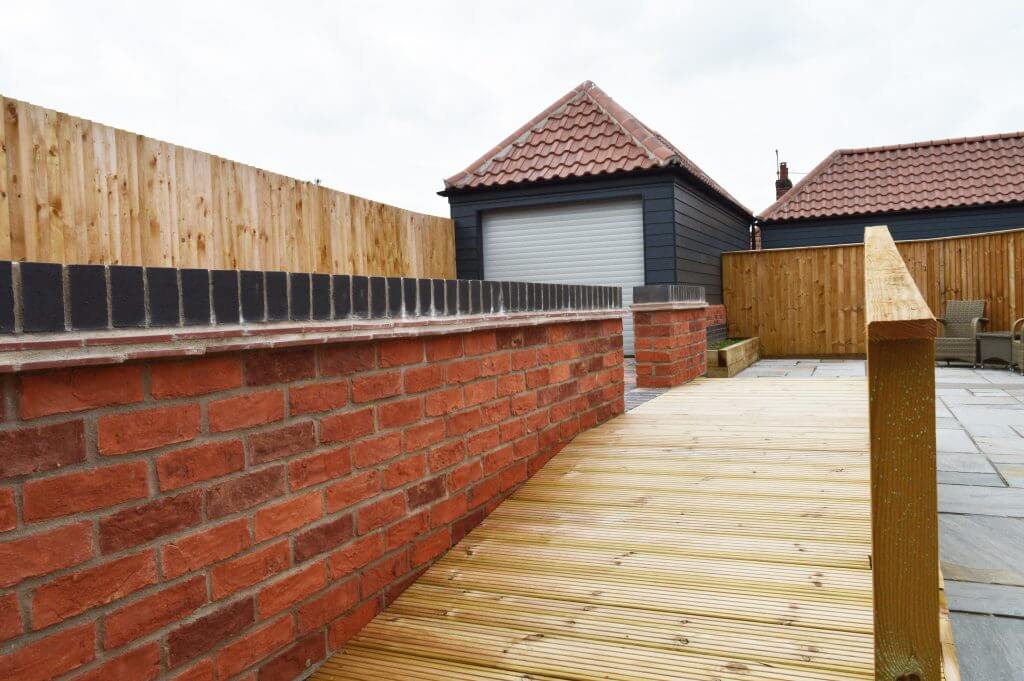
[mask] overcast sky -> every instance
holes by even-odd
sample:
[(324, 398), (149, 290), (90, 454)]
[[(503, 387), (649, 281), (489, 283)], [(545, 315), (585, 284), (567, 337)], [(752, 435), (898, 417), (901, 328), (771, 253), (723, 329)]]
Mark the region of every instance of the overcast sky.
[(2, 94), (265, 168), (406, 208), (447, 216), (441, 183), (581, 81), (593, 80), (630, 112), (668, 138), (736, 197), (757, 213), (774, 200), (775, 148), (796, 172), (807, 172), (832, 149), (1001, 132), (1024, 129), (1024, 7), (1021, 3), (951, 2), (877, 3), (773, 2), (418, 2), (412, 3), (214, 2), (35, 2), (5, 4), (0, 54), (0, 90)]

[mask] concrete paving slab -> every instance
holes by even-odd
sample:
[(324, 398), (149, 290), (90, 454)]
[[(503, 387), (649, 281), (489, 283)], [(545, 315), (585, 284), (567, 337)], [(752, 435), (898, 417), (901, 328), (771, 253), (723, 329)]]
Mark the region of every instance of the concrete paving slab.
[(1024, 668), (1020, 665), (1024, 657), (1024, 620), (954, 612), (951, 617), (961, 672), (962, 681), (1024, 681)]
[(938, 512), (984, 515), (1004, 517), (1024, 518), (1024, 489), (1006, 488), (998, 488), (979, 486), (938, 484)]
[(937, 469), (941, 471), (967, 473), (979, 473), (992, 474), (996, 472), (993, 466), (984, 455), (978, 454), (939, 452), (937, 456)]
[(939, 514), (940, 551), (943, 573), (946, 579), (1024, 586), (1024, 520), (975, 515)]
[(936, 442), (937, 450), (943, 452), (952, 452), (975, 453), (979, 451), (965, 430), (943, 429), (936, 429)]

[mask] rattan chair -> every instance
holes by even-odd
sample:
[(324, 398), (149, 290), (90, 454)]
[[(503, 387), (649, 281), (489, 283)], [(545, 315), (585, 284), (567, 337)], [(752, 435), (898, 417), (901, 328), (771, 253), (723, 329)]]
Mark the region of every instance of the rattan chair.
[(940, 331), (941, 335), (935, 339), (935, 360), (945, 360), (948, 366), (950, 361), (964, 362), (976, 367), (977, 363), (977, 345), (976, 334), (989, 322), (984, 316), (985, 300), (973, 300), (961, 301), (951, 300), (946, 303), (946, 316), (938, 319), (941, 325)]
[(1016, 366), (1019, 372), (1024, 376), (1024, 342), (1022, 342), (1022, 331), (1024, 331), (1024, 317), (1015, 321), (1011, 329), (1011, 367)]

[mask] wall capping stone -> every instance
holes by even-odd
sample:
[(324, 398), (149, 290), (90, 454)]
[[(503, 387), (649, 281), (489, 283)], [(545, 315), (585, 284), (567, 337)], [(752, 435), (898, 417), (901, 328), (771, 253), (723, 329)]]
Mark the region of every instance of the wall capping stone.
[(0, 261), (0, 334), (49, 333), (92, 330), (173, 328), (318, 321), (460, 317), (494, 314), (615, 309), (622, 306), (621, 287), (500, 281), (423, 279), (339, 274), (334, 275), (269, 271), (184, 269), (115, 265), (64, 265), (49, 263)]

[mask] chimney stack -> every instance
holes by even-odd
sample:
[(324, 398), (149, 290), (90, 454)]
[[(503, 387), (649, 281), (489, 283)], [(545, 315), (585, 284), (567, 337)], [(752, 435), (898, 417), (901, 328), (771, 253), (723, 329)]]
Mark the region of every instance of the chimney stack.
[(778, 173), (778, 178), (775, 183), (776, 195), (777, 200), (780, 198), (794, 186), (788, 175), (788, 167), (786, 162), (782, 162), (779, 166)]

